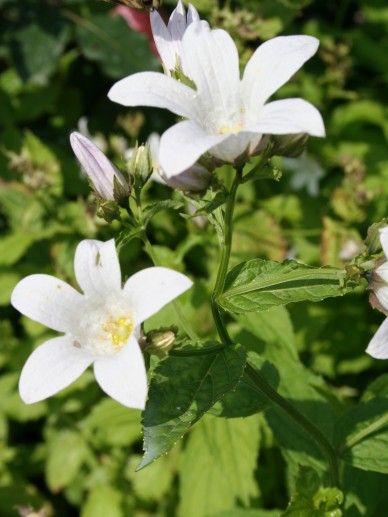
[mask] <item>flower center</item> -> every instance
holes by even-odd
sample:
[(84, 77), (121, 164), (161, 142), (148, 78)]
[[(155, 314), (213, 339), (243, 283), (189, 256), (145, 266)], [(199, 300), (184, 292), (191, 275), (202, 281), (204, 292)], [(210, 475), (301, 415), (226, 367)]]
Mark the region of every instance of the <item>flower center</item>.
[(243, 127), (244, 126), (240, 123), (237, 123), (233, 125), (224, 125), (218, 128), (217, 131), (218, 134), (222, 134), (237, 133), (241, 131)]
[(102, 325), (102, 329), (108, 336), (113, 346), (118, 349), (122, 348), (122, 346), (126, 344), (133, 330), (133, 322), (129, 316), (121, 316), (115, 319), (111, 318), (107, 322)]

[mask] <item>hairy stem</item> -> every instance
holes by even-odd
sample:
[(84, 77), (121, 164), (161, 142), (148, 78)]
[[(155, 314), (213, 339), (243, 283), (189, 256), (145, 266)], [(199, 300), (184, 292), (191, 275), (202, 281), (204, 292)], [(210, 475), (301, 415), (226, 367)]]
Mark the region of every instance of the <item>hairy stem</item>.
[(245, 370), (246, 375), (253, 381), (258, 392), (265, 395), (270, 401), (283, 411), (301, 428), (312, 438), (321, 451), (324, 457), (326, 457), (329, 467), (330, 484), (334, 486), (339, 486), (339, 466), (336, 451), (318, 428), (275, 390), (270, 385), (266, 380), (263, 375), (256, 370), (248, 363)]

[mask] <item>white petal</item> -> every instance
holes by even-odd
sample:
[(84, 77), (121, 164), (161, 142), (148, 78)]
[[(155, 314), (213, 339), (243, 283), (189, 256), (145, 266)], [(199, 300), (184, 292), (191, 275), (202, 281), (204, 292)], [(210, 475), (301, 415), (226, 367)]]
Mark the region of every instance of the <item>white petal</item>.
[(147, 396), (147, 379), (143, 356), (136, 339), (133, 336), (123, 350), (114, 356), (101, 358), (95, 361), (94, 366), (94, 371), (96, 379), (102, 390), (112, 398), (123, 405), (131, 408), (144, 409)]
[(160, 143), (159, 158), (160, 164), (167, 177), (170, 177), (180, 173), (192, 166), (200, 157), (212, 147), (220, 143), (228, 137), (228, 135), (207, 134), (198, 124), (193, 121), (183, 121), (171, 127), (162, 135)]
[(171, 14), (168, 24), (168, 28), (171, 34), (172, 40), (176, 41), (181, 41), (185, 32), (187, 23), (186, 20), (186, 14), (185, 9), (181, 0), (179, 0), (177, 6)]
[[(195, 83), (198, 91), (198, 100), (202, 105), (203, 110), (201, 119), (195, 119), (200, 123), (204, 123), (204, 117), (217, 115), (226, 118), (229, 123), (229, 117), (235, 116), (239, 108), (239, 92), (240, 86), (239, 59), (237, 49), (232, 39), (226, 31), (218, 29), (212, 30), (201, 21), (190, 24), (186, 31), (182, 41), (183, 51), (183, 68), (185, 72)], [(211, 109), (211, 113), (206, 112)]]
[(139, 324), (157, 312), (164, 306), (187, 290), (192, 286), (192, 281), (184, 275), (171, 269), (160, 267), (151, 267), (140, 271), (136, 273), (128, 279), (124, 287), (124, 291), (130, 302), (136, 315), (136, 323)]
[(229, 135), (227, 139), (220, 144), (214, 147), (209, 150), (210, 154), (224, 161), (233, 163), (235, 160), (246, 152), (249, 156), (253, 150), (257, 147), (261, 139), (262, 135), (258, 133), (240, 132), (240, 133)]
[(142, 72), (127, 77), (115, 83), (108, 93), (108, 97), (113, 101), (126, 106), (146, 106), (164, 108), (169, 110), (178, 115), (188, 118), (195, 118), (197, 112), (196, 101), (196, 92), (190, 88), (175, 80), (163, 74), (154, 72)]
[(32, 352), (22, 370), (19, 385), (19, 389), (20, 395), (23, 401), (28, 404), (43, 400), (55, 394), (69, 385), (76, 380), (93, 361), (93, 358), (73, 345), (73, 338), (68, 335), (48, 340)]
[(69, 285), (61, 280), (49, 275), (39, 274), (35, 274), (22, 279), (15, 287), (11, 296), (11, 304), (19, 311), (26, 316), (54, 330), (61, 332), (72, 332), (84, 309), (85, 305), (84, 297)]
[(387, 227), (381, 228), (379, 231), (380, 236), (380, 240), (384, 253), (388, 260), (388, 225)]
[(377, 287), (374, 292), (379, 301), (386, 311), (387, 309), (388, 311), (388, 286), (384, 286), (380, 287)]
[(200, 18), (197, 9), (191, 4), (190, 3), (188, 7), (187, 18), (187, 23), (188, 25), (194, 22), (200, 21)]
[(114, 238), (106, 242), (95, 240), (82, 240), (77, 247), (74, 261), (75, 275), (79, 285), (86, 295), (92, 297), (97, 296), (104, 297), (110, 293), (121, 291), (121, 271), (116, 249)]
[(373, 337), (368, 346), (366, 352), (373, 357), (377, 359), (388, 359), (388, 318), (386, 318), (381, 325)]
[(292, 77), (299, 68), (309, 59), (314, 55), (318, 48), (319, 42), (315, 37), (303, 36), (282, 36), (271, 39), (259, 46), (249, 61), (245, 69), (242, 84), (244, 98), (246, 99), (246, 105), (252, 107), (264, 104), (267, 99)]
[(261, 109), (257, 123), (254, 125), (254, 129), (263, 134), (284, 134), (307, 133), (313, 136), (321, 137), (325, 136), (325, 130), (322, 118), (318, 110), (310, 103), (301, 99), (294, 98), (276, 101), (267, 104)]
[(176, 64), (176, 47), (172, 41), (172, 37), (164, 22), (164, 21), (156, 9), (150, 13), (150, 19), (153, 36), (156, 47), (160, 57), (167, 72), (168, 71), (174, 69)]
[(387, 261), (382, 264), (376, 269), (376, 273), (388, 284), (388, 261)]

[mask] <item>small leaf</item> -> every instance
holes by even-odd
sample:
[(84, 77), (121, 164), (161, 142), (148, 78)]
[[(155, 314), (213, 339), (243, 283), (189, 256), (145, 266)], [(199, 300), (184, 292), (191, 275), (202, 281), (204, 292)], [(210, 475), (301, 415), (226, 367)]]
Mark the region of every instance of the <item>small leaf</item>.
[(349, 290), (351, 284), (347, 280), (345, 270), (329, 267), (318, 268), (299, 263), (293, 260), (288, 260), (281, 263), (259, 259), (255, 259), (240, 264), (230, 271), (226, 279), (225, 292), (219, 297), (219, 303), (227, 310), (237, 313), (267, 310), (271, 307), (302, 301), (319, 301), (328, 297), (341, 296)]
[(89, 494), (85, 504), (82, 508), (81, 517), (123, 517), (124, 514), (121, 506), (122, 494), (117, 490), (109, 486), (96, 486)]
[(342, 493), (338, 488), (332, 487), (322, 487), (318, 474), (312, 468), (306, 467), (300, 467), (298, 477), (296, 481), (295, 493), (293, 495), (286, 511), (282, 514), (283, 516), (304, 517), (341, 517), (343, 514), (341, 509), (344, 498)]
[[(166, 452), (179, 440), (190, 427), (195, 422), (221, 398), (228, 392), (234, 388), (243, 374), (245, 363), (245, 354), (241, 347), (228, 347), (219, 352), (215, 351), (206, 355), (178, 356), (171, 355), (160, 363), (154, 371), (151, 380), (148, 400), (143, 419), (144, 433), (144, 457), (138, 468), (141, 469)], [(199, 348), (186, 346), (184, 351), (195, 353)]]

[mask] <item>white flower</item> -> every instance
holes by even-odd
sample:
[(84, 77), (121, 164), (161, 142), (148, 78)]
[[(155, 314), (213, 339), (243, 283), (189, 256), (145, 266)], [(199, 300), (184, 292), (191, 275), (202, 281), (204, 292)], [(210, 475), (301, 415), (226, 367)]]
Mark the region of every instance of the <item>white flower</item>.
[(154, 181), (165, 184), (174, 189), (190, 192), (200, 192), (206, 190), (211, 179), (211, 173), (206, 168), (199, 164), (195, 164), (186, 170), (177, 175), (173, 176), (169, 178), (162, 168), (159, 161), (160, 137), (157, 133), (152, 133), (149, 137), (147, 143), (149, 147), (152, 163), (153, 172), (151, 177)]
[(325, 171), (317, 161), (305, 152), (298, 158), (284, 158), (283, 162), (286, 168), (292, 170), (293, 174), (290, 180), (291, 187), (296, 190), (301, 190), (305, 188), (310, 196), (315, 197), (319, 195), (319, 182), (325, 176)]
[[(377, 282), (374, 288), (374, 293), (382, 307), (384, 309), (388, 312), (388, 227), (385, 227), (379, 230), (381, 244), (387, 261), (386, 261), (375, 270), (376, 275), (383, 281)], [(383, 322), (370, 342), (366, 350), (368, 354), (377, 359), (388, 359), (388, 316)]]
[(192, 22), (200, 20), (197, 10), (189, 3), (187, 16), (183, 3), (179, 0), (177, 6), (170, 16), (167, 26), (156, 9), (150, 13), (150, 19), (153, 36), (155, 44), (163, 64), (166, 74), (170, 75), (170, 72), (180, 65), (182, 65), (182, 42), (183, 36), (187, 28)]
[(113, 239), (106, 242), (91, 240), (81, 241), (76, 250), (74, 265), (77, 282), (82, 290), (82, 294), (63, 281), (49, 275), (39, 274), (26, 277), (16, 285), (11, 298), (11, 304), (23, 314), (36, 321), (64, 334), (49, 340), (38, 347), (29, 357), (22, 371), (19, 384), (20, 395), (24, 402), (33, 403), (45, 399), (66, 387), (78, 378), (89, 365), (93, 364), (96, 380), (103, 390), (114, 399), (127, 407), (144, 409), (147, 393), (147, 380), (143, 357), (137, 339), (140, 324), (190, 287), (192, 282), (182, 274), (163, 267), (153, 267), (137, 272), (122, 286), (120, 266)]
[(100, 197), (105, 200), (114, 200), (115, 187), (115, 179), (120, 189), (122, 195), (129, 195), (130, 190), (128, 182), (120, 172), (94, 143), (82, 134), (74, 131), (70, 136), (70, 141), (73, 151), (89, 179)]
[(151, 72), (138, 73), (121, 80), (112, 87), (109, 93), (110, 99), (126, 106), (149, 106), (165, 108), (186, 119), (178, 123), (166, 131), (161, 138), (159, 159), (161, 166), (168, 177), (176, 175), (192, 166), (203, 154), (209, 151), (215, 157), (231, 163), (245, 153), (254, 152), (264, 134), (283, 134), (306, 133), (316, 136), (325, 136), (325, 131), (321, 116), (317, 109), (309, 103), (298, 98), (266, 102), (316, 51), (319, 43), (316, 38), (308, 36), (277, 37), (262, 44), (255, 52), (246, 66), (242, 80), (240, 80), (238, 52), (235, 45), (228, 33), (223, 30), (211, 30), (199, 22), (193, 22), (186, 30), (182, 40), (182, 57), (184, 72), (195, 82), (196, 90), (163, 74)]

